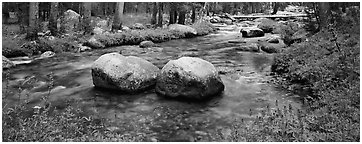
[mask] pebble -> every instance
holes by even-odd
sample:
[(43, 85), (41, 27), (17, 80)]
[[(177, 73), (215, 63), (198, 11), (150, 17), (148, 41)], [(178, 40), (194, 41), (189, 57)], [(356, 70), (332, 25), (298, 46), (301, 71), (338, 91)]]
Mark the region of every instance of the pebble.
[(155, 138), (154, 138), (149, 139), (153, 142), (156, 142), (159, 141)]
[(206, 132), (200, 131), (195, 131), (195, 134), (206, 136), (208, 134)]

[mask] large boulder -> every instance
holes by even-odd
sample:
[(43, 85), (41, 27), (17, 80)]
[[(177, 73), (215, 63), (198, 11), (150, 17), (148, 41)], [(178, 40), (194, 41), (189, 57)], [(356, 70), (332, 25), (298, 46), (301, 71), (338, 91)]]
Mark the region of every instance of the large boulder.
[(170, 26), (169, 24), (169, 29), (172, 31), (177, 31), (184, 34), (189, 35), (196, 35), (197, 33), (197, 31), (193, 28), (189, 26), (178, 24), (171, 24)]
[(73, 32), (79, 27), (80, 17), (81, 17), (80, 14), (79, 14), (72, 10), (68, 10), (66, 11), (65, 11), (63, 15), (63, 19), (61, 24), (63, 27), (63, 31), (64, 29), (65, 33), (69, 33)]
[(147, 61), (141, 58), (133, 56), (129, 56), (125, 57), (118, 53), (109, 53), (103, 55), (96, 60), (93, 64), (91, 68), (92, 72), (93, 83), (96, 87), (117, 90), (130, 93), (142, 91), (155, 85), (157, 75), (159, 71), (159, 68)]
[(7, 69), (12, 67), (16, 65), (15, 64), (4, 56), (2, 56), (2, 67), (3, 69)]
[(199, 58), (193, 57), (182, 57), (178, 59), (169, 61), (162, 69), (161, 72), (157, 78), (156, 89), (157, 93), (163, 96), (175, 98), (194, 99), (199, 100), (207, 98), (211, 96), (216, 95), (220, 93), (224, 90), (224, 85), (221, 79), (218, 74), (218, 72), (213, 65), (209, 62)]
[(241, 28), (240, 32), (242, 33), (242, 37), (261, 37), (265, 35), (263, 31), (263, 30), (260, 29), (255, 27), (248, 27), (244, 28), (245, 27)]
[(265, 34), (266, 33), (269, 33), (276, 29), (279, 25), (279, 23), (273, 20), (265, 18), (262, 18), (257, 21), (258, 22), (260, 23), (257, 26), (257, 28), (259, 28), (263, 30)]
[(87, 46), (88, 46), (92, 48), (93, 49), (101, 49), (105, 48), (105, 45), (98, 40), (93, 36), (94, 37), (92, 37), (82, 45)]

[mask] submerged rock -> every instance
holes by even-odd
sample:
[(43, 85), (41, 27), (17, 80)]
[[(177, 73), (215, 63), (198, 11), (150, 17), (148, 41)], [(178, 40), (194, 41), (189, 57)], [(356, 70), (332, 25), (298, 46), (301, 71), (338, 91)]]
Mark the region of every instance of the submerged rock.
[(228, 19), (226, 19), (225, 18), (224, 23), (228, 25), (232, 25), (233, 24), (232, 20)]
[(129, 56), (125, 57), (118, 53), (109, 53), (101, 56), (93, 63), (92, 68), (92, 72), (93, 84), (97, 87), (118, 90), (132, 93), (140, 91), (148, 88), (155, 85), (157, 76), (159, 69), (151, 63), (141, 58), (133, 56)]
[(212, 23), (221, 23), (222, 22), (222, 18), (218, 17), (219, 16), (215, 16), (211, 18), (210, 21)]
[(78, 45), (78, 51), (77, 49), (78, 52), (91, 51), (92, 49), (90, 47), (81, 45)]
[(44, 52), (42, 55), (41, 53), (40, 59), (45, 58), (47, 58), (55, 56), (55, 53), (51, 51), (48, 51)]
[(139, 45), (140, 48), (145, 48), (158, 46), (151, 41), (142, 41)]
[(257, 43), (252, 43), (248, 45), (244, 45), (236, 48), (236, 50), (242, 51), (255, 52), (260, 52), (260, 48), (261, 46)]
[(260, 29), (255, 27), (250, 27), (244, 28), (244, 27), (239, 31), (241, 32), (243, 37), (260, 37), (264, 36), (264, 34), (263, 30)]
[(191, 57), (183, 57), (176, 60), (171, 60), (162, 68), (161, 72), (157, 78), (156, 91), (159, 94), (163, 96), (176, 98), (197, 99), (204, 99), (217, 94), (221, 93), (224, 89), (224, 85), (219, 76), (217, 71), (213, 65), (209, 62), (199, 58)]
[(2, 67), (3, 69), (7, 69), (12, 67), (16, 65), (15, 64), (4, 56), (2, 56)]
[(272, 38), (267, 41), (269, 43), (279, 43), (279, 42), (278, 38)]

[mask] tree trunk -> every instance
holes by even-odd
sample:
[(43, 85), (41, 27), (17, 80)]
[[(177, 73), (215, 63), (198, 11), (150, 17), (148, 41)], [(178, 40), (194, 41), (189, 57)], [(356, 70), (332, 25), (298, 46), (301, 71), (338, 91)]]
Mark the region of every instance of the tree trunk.
[(192, 12), (191, 16), (192, 22), (193, 24), (196, 20), (196, 9), (194, 5), (192, 7)]
[(207, 7), (208, 3), (206, 2), (205, 1), (204, 5), (201, 10), (200, 16), (201, 18), (204, 17), (205, 13), (208, 13), (207, 10), (208, 12)]
[(254, 11), (254, 4), (255, 3), (251, 2), (251, 13), (254, 13), (255, 9)]
[(169, 24), (173, 24), (176, 23), (177, 15), (177, 8), (176, 3), (172, 2), (170, 4), (170, 19)]
[(277, 13), (279, 7), (279, 3), (278, 2), (274, 2), (272, 3), (273, 5), (273, 10), (271, 14), (273, 15)]
[(116, 31), (122, 29), (122, 20), (124, 9), (124, 2), (117, 2), (115, 12), (114, 18), (112, 26), (112, 31)]
[(49, 23), (48, 27), (52, 35), (54, 36), (58, 35), (57, 23), (58, 7), (58, 2), (51, 2), (50, 15)]
[(38, 21), (39, 15), (38, 16), (39, 12), (39, 2), (30, 2), (29, 9), (29, 27), (28, 32), (26, 38), (32, 40), (36, 40), (37, 38), (37, 33), (39, 29), (39, 25)]
[(209, 12), (210, 9), (209, 4), (205, 2), (206, 8), (206, 15), (209, 16), (210, 16), (210, 10)]
[(28, 27), (29, 21), (29, 7), (28, 9), (29, 3), (22, 3), (24, 4), (19, 4), (15, 5), (18, 7), (17, 14), (17, 16), (19, 20), (19, 23), (20, 33), (23, 34), (27, 32), (26, 29), (27, 25)]
[(158, 27), (162, 27), (163, 15), (163, 3), (162, 2), (158, 2), (158, 21), (157, 25)]
[(319, 6), (319, 25), (318, 29), (321, 30), (325, 28), (327, 28), (327, 27), (330, 22), (329, 23), (330, 19), (331, 12), (330, 10), (330, 6), (328, 2), (320, 2), (318, 6)]
[(157, 3), (155, 2), (153, 2), (153, 12), (152, 13), (151, 24), (153, 24), (153, 25), (157, 23), (157, 12), (158, 14)]
[(178, 24), (183, 24), (184, 26), (185, 22), (186, 11), (183, 10), (179, 12)]
[(84, 11), (83, 14), (83, 26), (85, 34), (91, 34), (93, 29), (92, 30), (91, 21), (91, 2), (83, 2)]

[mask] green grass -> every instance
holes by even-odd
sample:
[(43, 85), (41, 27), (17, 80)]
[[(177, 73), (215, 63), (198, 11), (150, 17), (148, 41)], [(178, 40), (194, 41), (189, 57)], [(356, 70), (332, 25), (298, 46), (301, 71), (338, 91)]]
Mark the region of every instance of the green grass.
[[(137, 45), (143, 41), (152, 41), (156, 43), (172, 40), (173, 39), (188, 38), (192, 37), (205, 35), (215, 31), (216, 29), (210, 23), (206, 22), (198, 22), (190, 26), (192, 27), (197, 31), (197, 35), (191, 35), (177, 31), (173, 31), (166, 28), (149, 29), (141, 30), (137, 30), (125, 31), (118, 33), (105, 33), (100, 35), (96, 35), (95, 38), (97, 40), (101, 43), (107, 47), (115, 46), (128, 45)], [(88, 45), (87, 42), (86, 45)]]
[[(30, 56), (40, 54), (46, 51), (52, 51), (57, 53), (67, 51), (77, 51), (77, 44), (82, 44), (92, 46), (86, 43), (86, 39), (90, 36), (84, 36), (79, 33), (75, 33), (71, 35), (65, 35), (61, 38), (55, 37), (51, 40), (41, 37), (35, 43), (30, 41), (25, 40), (23, 35), (16, 36), (17, 32), (19, 34), (18, 25), (3, 25), (3, 30), (4, 28), (2, 43), (3, 41), (3, 47), (2, 52), (5, 57)], [(128, 45), (137, 45), (141, 42), (147, 40), (153, 41), (154, 43), (168, 41), (173, 39), (188, 38), (192, 37), (205, 35), (215, 31), (216, 30), (210, 23), (206, 22), (198, 22), (190, 26), (196, 29), (197, 33), (196, 35), (191, 35), (177, 31), (172, 31), (166, 28), (161, 28), (140, 30), (136, 30), (126, 31), (119, 33), (106, 33), (94, 36), (97, 40), (107, 47), (115, 46)], [(138, 22), (143, 24), (147, 24), (149, 17), (142, 15), (136, 15), (129, 14), (125, 15), (126, 23), (131, 23), (128, 25)]]

